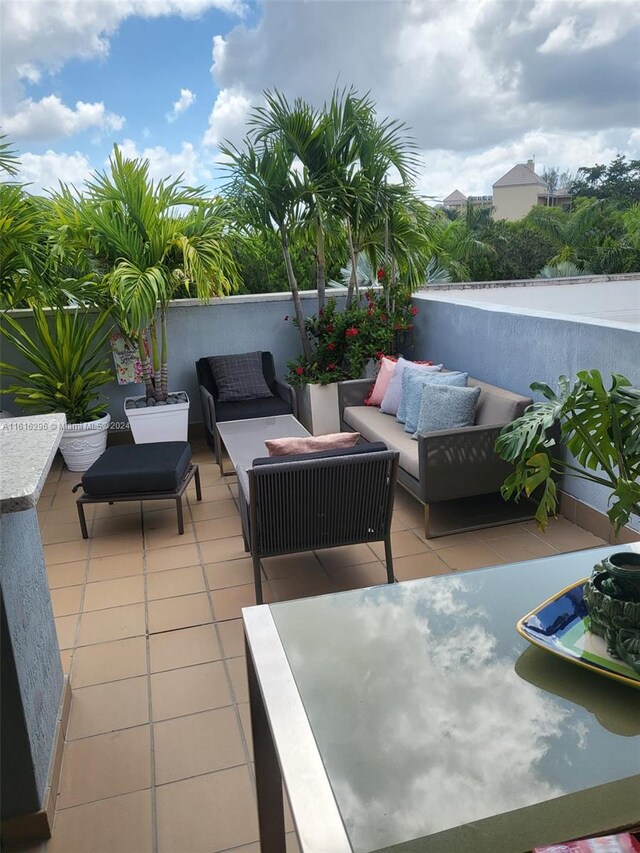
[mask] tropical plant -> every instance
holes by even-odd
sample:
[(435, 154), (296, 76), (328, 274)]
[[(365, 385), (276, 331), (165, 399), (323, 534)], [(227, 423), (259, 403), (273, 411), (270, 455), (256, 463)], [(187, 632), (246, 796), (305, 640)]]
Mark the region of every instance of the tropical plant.
[[(640, 389), (633, 388), (630, 381), (622, 375), (613, 374), (611, 387), (606, 390), (599, 370), (580, 371), (574, 384), (564, 375), (559, 378), (557, 394), (545, 383), (532, 383), (531, 389), (542, 393), (547, 400), (536, 402), (521, 416), (503, 429), (496, 443), (496, 451), (502, 459), (515, 464), (515, 471), (503, 482), (502, 493), (505, 499), (529, 496), (539, 489), (541, 495), (536, 515), (540, 528), (545, 529), (549, 515), (555, 514), (557, 499), (554, 477), (562, 473), (611, 489), (609, 516), (616, 532), (634, 515), (640, 515)], [(557, 455), (557, 442), (550, 432), (555, 424), (559, 424), (562, 441), (572, 456), (572, 462)]]
[[(223, 200), (207, 198), (203, 189), (184, 186), (180, 179), (153, 181), (149, 175), (149, 160), (125, 159), (116, 145), (108, 173), (96, 173), (87, 184), (85, 193), (77, 196), (66, 187), (53, 200), (66, 227), (73, 231), (75, 241), (84, 246), (116, 304), (116, 318), (124, 333), (137, 344), (142, 366), (147, 399), (166, 400), (168, 392), (168, 351), (167, 314), (169, 303), (179, 289), (203, 300), (227, 294), (237, 287), (237, 271), (231, 248), (229, 213)], [(146, 351), (145, 336), (149, 339), (151, 352)]]
[(96, 315), (83, 310), (56, 310), (50, 321), (42, 308), (35, 306), (33, 310), (34, 334), (30, 335), (21, 324), (5, 313), (0, 320), (0, 333), (35, 370), (30, 370), (2, 362), (0, 368), (18, 381), (0, 392), (14, 395), (17, 404), (37, 414), (60, 412), (66, 414), (68, 424), (92, 422), (106, 414), (107, 401), (100, 398), (100, 388), (114, 379), (108, 367), (108, 351), (105, 347), (113, 324), (108, 310)]
[(589, 274), (591, 272), (570, 261), (562, 261), (553, 265), (549, 264), (545, 265), (536, 276), (536, 278), (543, 278), (552, 279), (568, 277), (575, 277)]

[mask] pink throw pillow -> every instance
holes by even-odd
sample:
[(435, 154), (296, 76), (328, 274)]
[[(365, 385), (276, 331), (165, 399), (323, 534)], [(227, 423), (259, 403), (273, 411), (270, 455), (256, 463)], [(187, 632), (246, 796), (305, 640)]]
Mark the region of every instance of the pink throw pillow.
[(264, 441), (270, 456), (283, 456), (329, 450), (341, 449), (353, 447), (361, 436), (359, 432), (345, 432), (315, 436), (281, 438)]
[(380, 406), (385, 394), (397, 362), (396, 358), (384, 356), (380, 360), (379, 370), (373, 388), (364, 403), (369, 406)]

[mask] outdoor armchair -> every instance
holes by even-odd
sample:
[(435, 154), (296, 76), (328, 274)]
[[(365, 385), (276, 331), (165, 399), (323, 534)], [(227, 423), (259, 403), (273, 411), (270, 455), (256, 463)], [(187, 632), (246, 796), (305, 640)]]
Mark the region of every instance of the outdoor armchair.
[[(276, 377), (273, 356), (271, 352), (261, 352), (262, 370), (265, 381), (273, 396), (253, 399), (224, 402), (218, 399), (219, 393), (211, 366), (210, 357), (202, 357), (196, 363), (196, 369), (202, 406), (206, 441), (215, 453), (216, 460), (222, 469), (222, 444), (216, 425), (220, 422), (281, 415), (286, 414), (297, 414), (296, 399), (294, 389), (287, 383)], [(234, 355), (227, 358), (233, 359)]]

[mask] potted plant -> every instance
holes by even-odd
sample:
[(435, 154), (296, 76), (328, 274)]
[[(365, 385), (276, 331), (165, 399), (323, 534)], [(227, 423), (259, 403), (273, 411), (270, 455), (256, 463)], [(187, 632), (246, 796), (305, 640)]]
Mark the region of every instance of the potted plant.
[(13, 317), (4, 313), (0, 327), (1, 334), (34, 369), (30, 370), (2, 362), (0, 368), (18, 381), (1, 392), (14, 395), (16, 404), (36, 414), (63, 412), (68, 421), (59, 447), (70, 471), (85, 471), (105, 451), (110, 417), (106, 410), (108, 402), (100, 397), (100, 389), (114, 378), (108, 367), (108, 351), (106, 347), (112, 324), (109, 311), (103, 311), (96, 316), (85, 310), (59, 309), (54, 311), (52, 324), (41, 307), (33, 306), (34, 333), (32, 337)]
[(187, 439), (189, 401), (185, 391), (170, 392), (168, 381), (168, 343), (167, 314), (170, 301), (177, 295), (194, 295), (203, 300), (226, 294), (236, 287), (237, 274), (229, 239), (229, 223), (223, 201), (207, 198), (203, 189), (185, 187), (180, 179), (154, 182), (149, 175), (149, 160), (126, 160), (115, 145), (109, 173), (97, 173), (77, 200), (79, 212), (77, 233), (93, 256), (95, 267), (104, 270), (103, 279), (116, 305), (116, 318), (123, 332), (138, 348), (145, 388), (144, 397), (126, 398), (125, 407), (136, 443)]
[[(613, 374), (611, 387), (607, 390), (599, 370), (579, 371), (573, 387), (566, 376), (559, 377), (557, 394), (545, 383), (535, 382), (530, 386), (532, 390), (541, 392), (547, 400), (534, 403), (524, 414), (503, 429), (496, 443), (498, 456), (515, 464), (515, 471), (503, 482), (502, 493), (505, 499), (528, 496), (540, 488), (540, 499), (536, 517), (541, 529), (545, 529), (549, 515), (555, 514), (557, 503), (555, 477), (562, 473), (609, 488), (611, 492), (608, 516), (616, 532), (629, 521), (632, 515), (640, 515), (640, 389), (633, 388), (630, 381), (622, 375)], [(559, 424), (562, 441), (572, 455), (573, 462), (562, 458), (555, 452), (557, 444), (550, 431), (554, 424)]]

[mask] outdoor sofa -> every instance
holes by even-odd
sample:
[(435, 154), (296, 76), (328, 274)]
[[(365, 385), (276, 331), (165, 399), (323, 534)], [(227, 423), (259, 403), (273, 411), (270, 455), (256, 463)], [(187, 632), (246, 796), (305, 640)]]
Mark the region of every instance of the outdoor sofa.
[(496, 439), (504, 425), (519, 417), (531, 403), (531, 399), (487, 383), (469, 378), (468, 385), (481, 387), (473, 426), (420, 434), (416, 441), (392, 415), (382, 413), (378, 407), (365, 405), (364, 401), (371, 389), (371, 379), (353, 380), (339, 383), (338, 392), (341, 429), (356, 431), (368, 442), (382, 441), (391, 449), (399, 451), (398, 483), (424, 505), (424, 530), (428, 538), (525, 519), (533, 516), (532, 504), (526, 501), (519, 504), (505, 503), (499, 493), (502, 483), (513, 468), (497, 456), (494, 447)]

